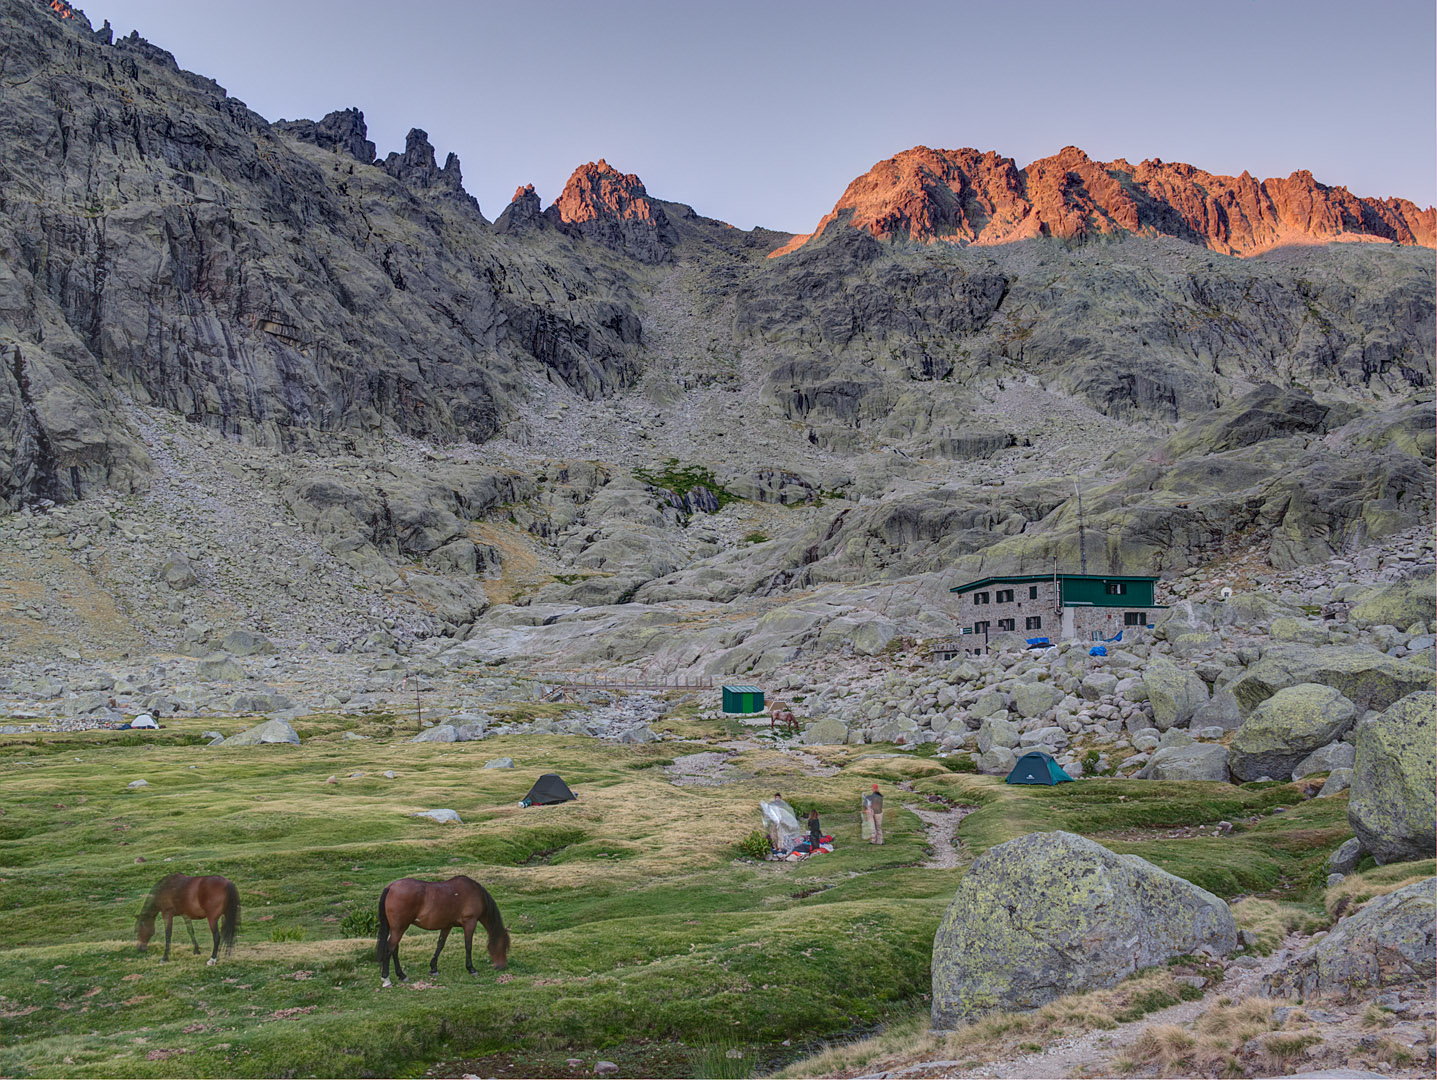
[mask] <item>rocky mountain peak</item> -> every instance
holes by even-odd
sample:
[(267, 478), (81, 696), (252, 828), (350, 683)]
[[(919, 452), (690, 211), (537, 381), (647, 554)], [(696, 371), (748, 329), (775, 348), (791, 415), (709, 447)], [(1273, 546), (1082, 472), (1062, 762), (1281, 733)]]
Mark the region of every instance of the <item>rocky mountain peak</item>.
[(595, 241), (648, 263), (661, 263), (671, 258), (670, 249), (676, 241), (663, 209), (649, 197), (638, 175), (621, 173), (602, 159), (578, 167), (569, 179), (562, 194), (545, 212), (546, 217), (566, 232)]
[(408, 132), (404, 153), (392, 152), (384, 159), (382, 166), (388, 173), (412, 188), (427, 189), (434, 188), (460, 195), (471, 201), (477, 210), (478, 204), (464, 192), (460, 160), (454, 152), (449, 153), (442, 168), (437, 167), (435, 150), (425, 130), (414, 128)]
[(1227, 254), (1252, 255), (1284, 244), (1363, 240), (1437, 247), (1437, 210), (1420, 208), (1407, 200), (1358, 198), (1344, 188), (1325, 186), (1304, 169), (1284, 179), (1255, 180), (1246, 170), (1238, 178), (1211, 174), (1188, 164), (1149, 159), (1134, 167), (1124, 159), (1101, 163), (1073, 145), (1018, 170), (1011, 159), (971, 149), (937, 150), (919, 146), (879, 163), (853, 182), (811, 235), (797, 237), (771, 254), (786, 255), (830, 227), (847, 210), (849, 224), (881, 238), (991, 245), (1043, 235), (1078, 241), (1092, 236), (1127, 233), (1174, 237)]
[[(372, 164), (376, 157), (376, 145), (367, 138), (367, 127), (363, 112), (356, 107), (329, 113), (319, 122), (303, 119), (291, 121), (279, 120), (273, 126), (294, 136), (302, 142), (314, 144), (321, 148), (346, 153), (365, 164)], [(429, 155), (432, 164), (434, 154), (431, 147)]]
[(495, 230), (504, 233), (527, 227), (541, 227), (546, 224), (541, 209), (541, 202), (532, 183), (517, 187), (510, 203), (495, 222)]

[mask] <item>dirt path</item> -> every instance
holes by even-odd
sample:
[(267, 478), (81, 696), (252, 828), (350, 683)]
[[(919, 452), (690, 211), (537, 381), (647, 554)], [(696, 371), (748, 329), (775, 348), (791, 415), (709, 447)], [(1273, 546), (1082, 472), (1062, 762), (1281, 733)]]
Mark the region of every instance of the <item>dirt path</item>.
[(961, 842), (956, 839), (956, 831), (963, 818), (978, 808), (964, 806), (946, 810), (934, 805), (921, 806), (906, 802), (903, 808), (923, 820), (927, 828), (927, 843), (933, 850), (933, 856), (921, 865), (932, 868), (956, 868), (967, 861), (962, 855)]
[(922, 1062), (870, 1075), (859, 1080), (893, 1080), (897, 1078), (1040, 1078), (1111, 1075), (1108, 1065), (1136, 1040), (1145, 1028), (1158, 1024), (1189, 1024), (1220, 997), (1236, 1000), (1255, 994), (1262, 978), (1282, 967), (1306, 939), (1298, 935), (1290, 935), (1281, 947), (1252, 968), (1229, 968), (1224, 981), (1199, 1000), (1181, 1003), (1107, 1030), (1097, 1030), (1062, 1038), (1040, 1052), (982, 1065), (967, 1072), (960, 1069), (972, 1061), (947, 1060)]

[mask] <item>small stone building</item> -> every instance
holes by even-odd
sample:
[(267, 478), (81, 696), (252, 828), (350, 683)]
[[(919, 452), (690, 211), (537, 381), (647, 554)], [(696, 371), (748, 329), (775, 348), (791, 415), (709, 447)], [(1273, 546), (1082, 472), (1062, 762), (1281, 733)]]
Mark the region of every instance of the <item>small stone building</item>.
[(982, 638), (1010, 630), (1029, 638), (1109, 640), (1125, 630), (1125, 639), (1154, 625), (1166, 605), (1155, 604), (1155, 577), (1104, 575), (1047, 574), (986, 577), (951, 589), (957, 601), (955, 616), (963, 634)]

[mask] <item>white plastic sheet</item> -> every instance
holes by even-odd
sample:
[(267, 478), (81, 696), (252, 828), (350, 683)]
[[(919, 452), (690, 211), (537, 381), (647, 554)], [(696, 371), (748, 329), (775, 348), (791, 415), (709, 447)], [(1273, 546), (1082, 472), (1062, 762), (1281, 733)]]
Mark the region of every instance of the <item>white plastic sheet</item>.
[(770, 843), (779, 854), (786, 854), (792, 851), (803, 838), (804, 831), (791, 807), (781, 799), (761, 801), (760, 806), (765, 820), (766, 830)]

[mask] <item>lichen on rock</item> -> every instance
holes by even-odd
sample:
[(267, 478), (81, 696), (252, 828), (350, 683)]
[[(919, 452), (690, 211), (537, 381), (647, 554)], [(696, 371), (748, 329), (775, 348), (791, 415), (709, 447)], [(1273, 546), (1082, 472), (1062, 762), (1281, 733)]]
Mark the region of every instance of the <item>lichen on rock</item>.
[(1135, 856), (1118, 854), (1091, 840), (1067, 832), (1031, 833), (990, 849), (978, 858), (965, 876), (935, 936), (932, 964), (932, 1023), (942, 1031), (996, 1009), (1035, 1009), (1065, 994), (1114, 985), (1138, 969), (1202, 949), (1223, 956), (1237, 946), (1237, 928), (1225, 901)]

